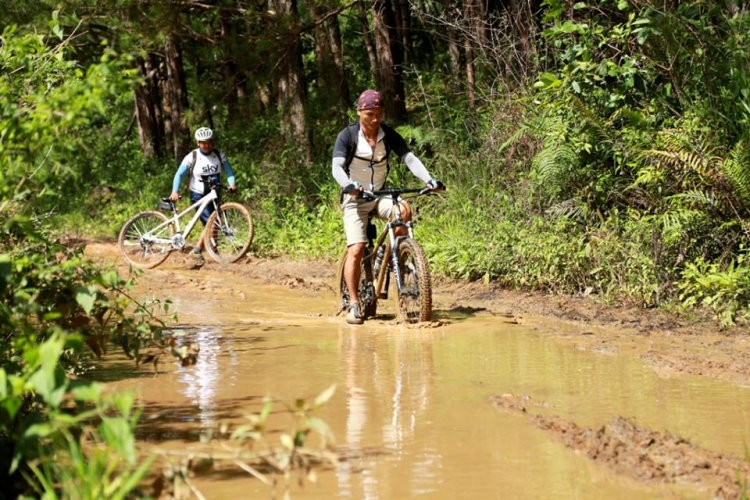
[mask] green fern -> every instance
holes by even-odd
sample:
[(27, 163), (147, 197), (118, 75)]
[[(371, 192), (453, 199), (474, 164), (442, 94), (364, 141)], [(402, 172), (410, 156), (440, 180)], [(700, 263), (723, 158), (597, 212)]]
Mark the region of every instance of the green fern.
[(643, 155), (660, 167), (676, 171), (692, 171), (704, 177), (715, 181), (721, 179), (720, 166), (723, 160), (719, 157), (714, 156), (706, 157), (692, 151), (682, 150), (670, 151), (650, 149), (643, 152)]
[(734, 198), (743, 202), (744, 206), (748, 205), (750, 198), (750, 148), (745, 142), (741, 141), (735, 145), (728, 158), (721, 162), (721, 166), (723, 174), (731, 187), (733, 191)]
[(578, 220), (584, 218), (587, 211), (587, 206), (580, 199), (572, 198), (553, 205), (546, 210), (547, 214), (554, 218), (565, 218), (573, 220)]
[(527, 127), (521, 126), (497, 149), (497, 155), (503, 153), (506, 149), (512, 145), (517, 142), (528, 133)]
[(673, 244), (677, 242), (699, 221), (705, 218), (705, 213), (699, 210), (676, 206), (663, 213), (649, 216), (644, 219), (659, 228), (662, 238), (666, 244)]
[(719, 201), (714, 193), (708, 190), (693, 189), (680, 193), (679, 193), (668, 198), (672, 200), (686, 201), (696, 206), (715, 209), (719, 207)]
[(563, 191), (565, 182), (569, 180), (567, 173), (569, 173), (577, 159), (575, 152), (569, 147), (556, 141), (548, 141), (541, 150), (534, 158), (532, 162), (532, 168), (538, 183), (548, 191), (557, 195)]
[(600, 122), (601, 118), (596, 115), (581, 99), (575, 96), (571, 96), (573, 106), (579, 113), (579, 115), (583, 120), (593, 131), (600, 143), (611, 143), (613, 135), (610, 121)]

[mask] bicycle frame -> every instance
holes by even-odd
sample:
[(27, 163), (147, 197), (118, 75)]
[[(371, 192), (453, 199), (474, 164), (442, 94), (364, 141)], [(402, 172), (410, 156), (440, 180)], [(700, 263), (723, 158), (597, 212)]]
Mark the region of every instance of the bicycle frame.
[[(172, 217), (165, 222), (159, 225), (144, 235), (144, 237), (149, 237), (152, 242), (164, 244), (173, 244), (174, 239), (168, 239), (153, 237), (152, 234), (157, 233), (171, 224), (176, 225), (176, 232), (175, 236), (181, 236), (185, 238), (189, 235), (192, 229), (209, 203), (214, 202), (214, 208), (218, 209), (215, 202), (218, 198), (217, 190), (212, 188), (209, 193), (178, 214), (174, 211)], [(184, 233), (180, 228), (179, 219), (181, 218), (191, 210), (196, 209), (194, 208), (199, 207), (192, 218), (185, 227)]]

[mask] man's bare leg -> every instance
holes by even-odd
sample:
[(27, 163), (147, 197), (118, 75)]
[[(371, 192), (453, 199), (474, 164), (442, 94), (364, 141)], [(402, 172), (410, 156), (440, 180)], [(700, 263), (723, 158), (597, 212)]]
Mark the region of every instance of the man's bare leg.
[[(349, 292), (350, 304), (355, 304), (359, 305), (358, 288), (360, 278), (361, 268), (360, 264), (365, 252), (366, 247), (365, 243), (356, 243), (348, 247), (346, 261), (344, 267), (344, 279)], [(347, 317), (349, 323), (351, 319), (356, 319)]]

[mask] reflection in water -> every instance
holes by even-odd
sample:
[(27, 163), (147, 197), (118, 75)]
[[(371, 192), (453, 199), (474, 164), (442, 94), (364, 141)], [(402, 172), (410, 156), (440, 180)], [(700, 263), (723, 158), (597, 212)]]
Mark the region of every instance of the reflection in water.
[[(399, 478), (391, 476), (399, 467), (383, 467), (382, 457), (365, 455), (367, 448), (385, 448), (391, 452), (387, 460), (411, 465), (412, 491), (422, 493), (433, 492), (439, 483), (438, 476), (442, 463), (442, 456), (429, 444), (430, 439), (423, 435), (431, 432), (430, 426), (423, 430), (419, 425), (429, 409), (433, 377), (432, 339), (427, 335), (407, 330), (386, 335), (343, 327), (339, 331), (339, 350), (342, 374), (347, 401), (346, 440), (345, 446), (362, 459), (343, 462), (336, 471), (340, 497), (376, 499), (380, 497), (378, 492), (387, 491)], [(375, 442), (363, 442), (365, 438), (375, 438)], [(378, 355), (385, 352), (387, 360)], [(385, 410), (387, 415), (379, 414), (379, 410)], [(370, 388), (370, 394), (364, 387)], [(381, 404), (390, 401), (388, 405)]]
[[(204, 329), (197, 332), (193, 340), (201, 348), (196, 365), (189, 367), (181, 367), (179, 373), (179, 379), (185, 386), (181, 392), (200, 410), (199, 419), (201, 425), (206, 426), (213, 423), (215, 412), (215, 399), (220, 376), (218, 358), (221, 351), (220, 341), (223, 342), (225, 348), (233, 354), (234, 350), (231, 345), (231, 336), (224, 340), (219, 332), (209, 329)], [(233, 383), (234, 375), (234, 370), (230, 370), (229, 374)]]

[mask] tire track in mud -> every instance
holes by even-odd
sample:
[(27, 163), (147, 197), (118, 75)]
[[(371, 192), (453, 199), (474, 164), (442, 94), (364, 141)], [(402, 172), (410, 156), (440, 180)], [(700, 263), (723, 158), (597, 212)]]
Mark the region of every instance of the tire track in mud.
[(550, 416), (530, 411), (533, 407), (550, 407), (547, 403), (536, 401), (525, 395), (505, 394), (488, 398), (498, 410), (525, 415), (535, 426), (554, 435), (568, 448), (610, 469), (614, 472), (645, 483), (668, 484), (689, 483), (705, 489), (712, 489), (713, 498), (726, 499), (743, 499), (743, 487), (741, 481), (747, 483), (750, 478), (750, 465), (746, 462), (736, 458), (701, 448), (680, 437), (664, 432), (652, 431), (638, 426), (632, 421), (620, 416), (614, 416), (607, 424), (595, 429), (580, 426), (571, 421), (555, 415)]

